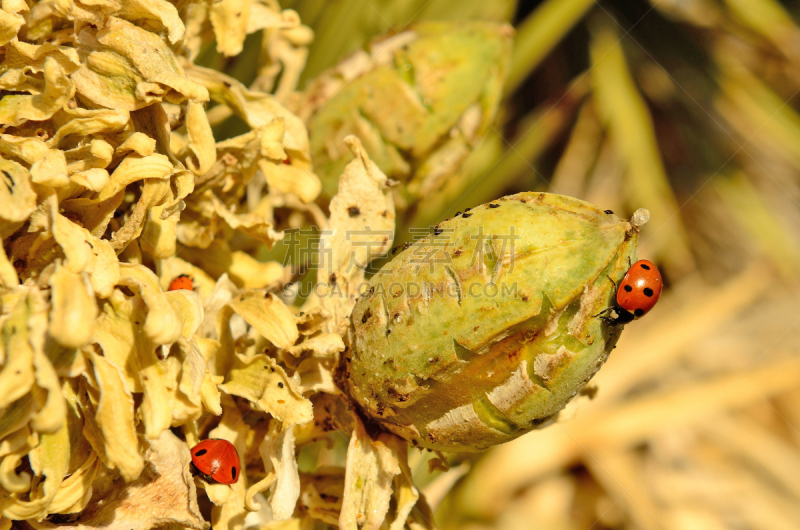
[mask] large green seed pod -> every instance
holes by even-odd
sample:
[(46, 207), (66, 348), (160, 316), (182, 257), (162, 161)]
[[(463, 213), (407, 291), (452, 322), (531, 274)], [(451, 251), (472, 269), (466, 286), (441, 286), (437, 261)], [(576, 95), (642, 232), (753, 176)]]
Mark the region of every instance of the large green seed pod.
[(616, 290), (610, 278), (618, 283), (636, 257), (638, 230), (647, 218), (643, 209), (629, 222), (577, 199), (545, 193), (521, 193), (482, 205), (437, 225), (433, 233), (408, 247), (374, 276), (352, 312), (352, 343), (342, 362), (346, 390), (368, 417), (417, 446), (450, 451), (476, 451), (516, 438), (553, 418), (599, 369), (618, 339), (621, 329), (594, 316), (612, 303)]
[(388, 176), (402, 184), (396, 188), (398, 207), (404, 208), (435, 189), (455, 171), (487, 130), (496, 114), (510, 62), (513, 30), (509, 25), (491, 22), (472, 21), (468, 22), (422, 22), (400, 33), (379, 39), (371, 44), (371, 56), (362, 50), (314, 80), (292, 107), (308, 126), (312, 159), (322, 182), (322, 198), (329, 199), (336, 193), (338, 177), (352, 157), (344, 142), (346, 135), (355, 134), (361, 139), (371, 158)]

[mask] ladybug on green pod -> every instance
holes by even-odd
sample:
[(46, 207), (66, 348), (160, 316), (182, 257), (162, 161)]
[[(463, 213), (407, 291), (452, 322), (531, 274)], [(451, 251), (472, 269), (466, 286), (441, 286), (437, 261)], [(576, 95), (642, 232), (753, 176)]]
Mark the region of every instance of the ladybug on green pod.
[(630, 267), (617, 288), (616, 299), (616, 304), (608, 309), (610, 316), (600, 317), (611, 324), (623, 324), (639, 318), (647, 313), (654, 307), (661, 295), (663, 284), (661, 275), (654, 263), (648, 260), (639, 260)]
[(192, 463), (198, 471), (207, 477), (221, 484), (232, 484), (238, 481), (240, 466), (240, 462), (237, 450), (231, 442), (221, 439), (208, 439), (200, 442), (191, 449)]

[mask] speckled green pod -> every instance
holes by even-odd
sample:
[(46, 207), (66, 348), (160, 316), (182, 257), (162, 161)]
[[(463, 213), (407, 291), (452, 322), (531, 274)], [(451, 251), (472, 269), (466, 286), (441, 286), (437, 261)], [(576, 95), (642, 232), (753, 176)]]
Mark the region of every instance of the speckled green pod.
[(322, 198), (328, 199), (336, 193), (338, 178), (352, 156), (342, 140), (349, 134), (355, 134), (361, 139), (370, 157), (388, 177), (401, 183), (396, 189), (398, 205), (401, 209), (434, 190), (454, 172), (484, 134), (495, 117), (510, 62), (513, 31), (509, 25), (491, 22), (472, 21), (468, 22), (422, 22), (400, 33), (376, 40), (371, 46), (371, 55), (360, 51), (313, 81), (292, 107), (308, 126), (312, 160), (323, 185)]
[(595, 315), (611, 305), (616, 290), (609, 277), (618, 283), (636, 257), (639, 224), (628, 222), (582, 201), (568, 197), (542, 193), (521, 193), (473, 208), (464, 214), (440, 223), (431, 234), (402, 251), (374, 277), (352, 312), (352, 345), (342, 358), (343, 386), (367, 417), (417, 446), (448, 451), (477, 451), (515, 438), (552, 419), (598, 370), (615, 344), (623, 326), (607, 324)]

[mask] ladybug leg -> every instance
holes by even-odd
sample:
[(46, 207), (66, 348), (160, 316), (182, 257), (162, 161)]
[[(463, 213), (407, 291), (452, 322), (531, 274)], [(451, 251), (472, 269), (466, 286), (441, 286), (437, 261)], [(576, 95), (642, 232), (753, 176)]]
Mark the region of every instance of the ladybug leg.
[[(613, 307), (609, 307), (598, 313), (592, 316), (594, 317), (591, 318), (595, 318), (599, 317), (603, 320), (611, 319), (613, 320), (611, 317), (607, 316), (614, 309)], [(605, 316), (600, 316), (603, 315)]]
[(615, 292), (617, 288), (617, 285), (615, 281), (608, 275), (607, 276), (607, 277), (611, 282), (614, 286)]

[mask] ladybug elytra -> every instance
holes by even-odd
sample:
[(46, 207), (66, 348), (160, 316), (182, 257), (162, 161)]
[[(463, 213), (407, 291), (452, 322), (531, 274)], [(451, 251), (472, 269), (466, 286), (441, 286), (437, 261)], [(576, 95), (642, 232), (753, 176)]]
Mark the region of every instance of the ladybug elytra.
[(617, 288), (616, 299), (616, 304), (607, 310), (611, 314), (603, 319), (612, 324), (624, 324), (641, 317), (651, 310), (657, 302), (662, 292), (663, 284), (661, 275), (654, 263), (648, 260), (639, 260), (630, 267)]
[(202, 474), (211, 479), (222, 484), (232, 484), (238, 481), (240, 469), (240, 460), (235, 447), (231, 442), (221, 439), (207, 439), (194, 446), (191, 450), (192, 463)]
[(173, 291), (181, 289), (189, 290), (193, 290), (193, 281), (191, 277), (187, 274), (181, 274), (175, 278), (169, 283), (168, 291)]

